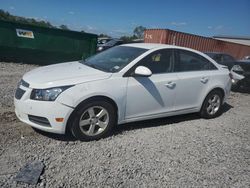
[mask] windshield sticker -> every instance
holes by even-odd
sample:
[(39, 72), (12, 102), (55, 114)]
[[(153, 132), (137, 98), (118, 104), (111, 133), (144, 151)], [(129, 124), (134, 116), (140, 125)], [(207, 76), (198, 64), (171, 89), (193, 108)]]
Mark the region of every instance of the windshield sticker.
[(152, 56), (152, 61), (155, 62), (160, 62), (161, 60), (161, 54), (156, 54)]
[(34, 39), (34, 35), (32, 31), (20, 29), (16, 29), (17, 36), (20, 37), (29, 38)]
[(120, 67), (119, 66), (115, 66), (114, 69), (118, 70)]

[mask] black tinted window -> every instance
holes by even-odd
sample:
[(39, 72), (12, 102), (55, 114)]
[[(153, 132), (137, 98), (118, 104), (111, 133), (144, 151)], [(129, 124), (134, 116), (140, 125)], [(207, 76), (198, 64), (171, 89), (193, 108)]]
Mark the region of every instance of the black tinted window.
[(231, 62), (235, 61), (233, 57), (229, 55), (223, 55), (223, 61), (226, 62)]
[(139, 62), (137, 66), (141, 66), (140, 65), (144, 66), (148, 68), (152, 71), (153, 74), (162, 73), (164, 73), (171, 72), (173, 59), (173, 51), (171, 50), (160, 50), (155, 52), (154, 52), (144, 58)]
[(223, 61), (223, 56), (221, 55), (215, 55), (213, 59), (218, 63), (224, 62)]
[(210, 70), (217, 69), (210, 61), (203, 57), (195, 53), (183, 50), (177, 50), (177, 60), (175, 64), (175, 71), (179, 72), (188, 71), (195, 71), (206, 70)]

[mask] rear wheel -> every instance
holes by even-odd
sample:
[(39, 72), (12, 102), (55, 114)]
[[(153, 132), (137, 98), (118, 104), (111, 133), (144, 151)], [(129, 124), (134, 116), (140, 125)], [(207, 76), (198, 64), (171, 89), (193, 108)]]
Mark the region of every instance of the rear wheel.
[(208, 119), (217, 117), (218, 116), (221, 114), (221, 109), (223, 100), (223, 96), (221, 92), (219, 90), (215, 90), (213, 91), (212, 91), (208, 94), (203, 103), (200, 113), (201, 117)]
[(116, 123), (116, 115), (115, 108), (109, 103), (105, 101), (91, 101), (86, 104), (82, 104), (80, 108), (75, 112), (71, 126), (71, 133), (78, 139), (84, 141), (96, 140), (107, 136), (110, 134), (113, 128)]

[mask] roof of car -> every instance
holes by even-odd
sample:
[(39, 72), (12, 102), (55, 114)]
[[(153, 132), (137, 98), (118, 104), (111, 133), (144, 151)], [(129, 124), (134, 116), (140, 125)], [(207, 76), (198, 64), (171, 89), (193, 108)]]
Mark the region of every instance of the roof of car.
[(226, 53), (220, 52), (203, 52), (206, 54), (225, 54), (228, 55)]
[(121, 45), (124, 46), (132, 47), (141, 48), (147, 49), (162, 48), (172, 48), (170, 47), (181, 48), (178, 46), (164, 44), (150, 43), (130, 43), (128, 44)]
[(250, 60), (239, 60), (236, 62), (249, 63), (250, 63)]
[(210, 54), (213, 55), (227, 55), (233, 57), (232, 55), (222, 52), (202, 52), (208, 55)]

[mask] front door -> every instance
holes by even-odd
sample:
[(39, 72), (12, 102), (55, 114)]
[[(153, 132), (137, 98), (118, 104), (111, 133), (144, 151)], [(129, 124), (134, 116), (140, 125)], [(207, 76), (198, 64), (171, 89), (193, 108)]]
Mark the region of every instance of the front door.
[(162, 50), (156, 51), (147, 56), (134, 66), (134, 69), (139, 66), (144, 66), (148, 68), (152, 71), (152, 75), (149, 77), (142, 77), (133, 75), (128, 78), (127, 89), (126, 114), (125, 115), (126, 119), (137, 118), (165, 113), (173, 110), (174, 106), (175, 99), (176, 93), (176, 86), (177, 78), (176, 73), (172, 73), (173, 63), (173, 50)]

